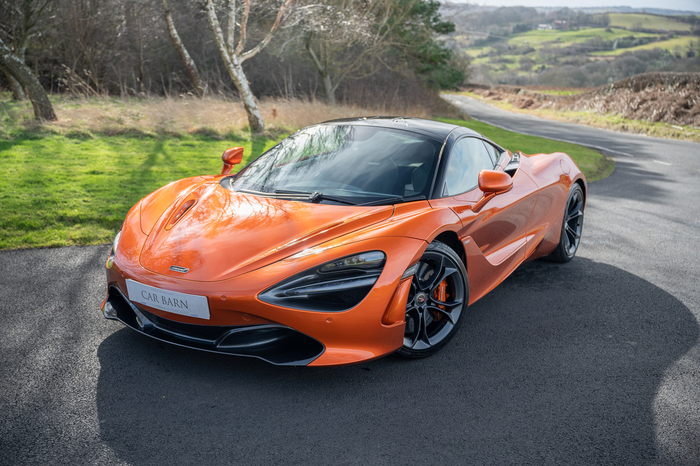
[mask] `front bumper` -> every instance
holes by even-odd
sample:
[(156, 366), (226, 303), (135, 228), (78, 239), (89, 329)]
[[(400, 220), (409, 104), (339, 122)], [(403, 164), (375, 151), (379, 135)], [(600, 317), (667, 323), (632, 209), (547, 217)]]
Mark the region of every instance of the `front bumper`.
[[(275, 364), (285, 364), (318, 366), (351, 364), (377, 358), (394, 352), (403, 345), (405, 307), (407, 292), (397, 297), (400, 278), (408, 266), (419, 259), (428, 243), (413, 238), (395, 237), (363, 240), (321, 253), (290, 261), (282, 260), (224, 281), (199, 282), (163, 275), (144, 269), (137, 260), (141, 242), (129, 240), (129, 229), (124, 229), (113, 265), (106, 269), (109, 294), (102, 306), (110, 299), (110, 307), (105, 314), (140, 332), (160, 340), (191, 348), (260, 358)], [(350, 310), (338, 312), (320, 312), (286, 308), (261, 301), (257, 296), (264, 290), (300, 272), (338, 257), (369, 251), (380, 250), (386, 253), (387, 261), (380, 277), (364, 300)], [(165, 290), (208, 297), (210, 316), (208, 320), (165, 312), (145, 305), (131, 303), (126, 284), (127, 278)], [(244, 349), (238, 343), (221, 348), (219, 339), (228, 331), (228, 337), (251, 343)], [(207, 328), (220, 328), (220, 333), (203, 337), (197, 332)], [(265, 335), (276, 341), (263, 351), (255, 345), (262, 345)], [(121, 296), (122, 303), (114, 305), (115, 296)], [(143, 324), (138, 324), (137, 315)], [(292, 343), (302, 348), (297, 350)]]
[(241, 356), (255, 357), (276, 365), (306, 366), (324, 353), (324, 346), (316, 340), (288, 327), (277, 324), (269, 324), (230, 326), (215, 326), (181, 323), (152, 314), (133, 303), (115, 286), (110, 286), (108, 295), (101, 308), (105, 318), (119, 321), (137, 331), (158, 340), (185, 347), (219, 353)]

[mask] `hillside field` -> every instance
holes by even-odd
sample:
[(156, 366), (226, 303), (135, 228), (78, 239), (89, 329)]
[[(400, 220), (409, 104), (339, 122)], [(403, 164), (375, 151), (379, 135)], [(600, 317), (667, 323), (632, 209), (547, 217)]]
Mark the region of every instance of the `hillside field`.
[(609, 13), (608, 16), (610, 19), (610, 26), (615, 27), (624, 28), (629, 30), (638, 29), (647, 29), (673, 31), (683, 32), (691, 30), (691, 25), (668, 17), (656, 15), (631, 13)]
[(630, 48), (619, 48), (614, 50), (601, 52), (594, 52), (590, 55), (597, 56), (613, 56), (620, 55), (627, 52), (631, 52), (643, 50), (652, 50), (656, 48), (660, 48), (675, 54), (679, 52), (681, 53), (691, 48), (695, 49), (700, 46), (700, 38), (693, 36), (677, 36), (670, 39), (657, 42), (653, 42), (646, 44)]

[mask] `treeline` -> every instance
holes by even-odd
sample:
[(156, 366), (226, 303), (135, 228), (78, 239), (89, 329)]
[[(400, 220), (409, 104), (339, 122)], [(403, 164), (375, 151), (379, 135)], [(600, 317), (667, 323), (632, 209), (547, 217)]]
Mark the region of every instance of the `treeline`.
[(256, 113), (255, 99), (263, 96), (314, 97), (358, 103), (369, 100), (374, 104), (393, 98), (422, 99), (433, 89), (456, 87), (464, 80), (467, 62), (456, 58), (435, 36), (454, 32), (454, 24), (441, 18), (437, 0), (45, 0), (0, 0), (0, 87), (13, 91), (14, 97), (35, 99), (28, 90), (27, 71), (50, 93), (69, 93), (82, 96), (113, 95), (119, 96), (203, 94), (239, 95), (245, 103), (252, 129), (261, 128), (263, 123)]
[[(591, 15), (581, 11), (567, 8), (546, 12), (540, 12), (536, 9), (531, 7), (502, 7), (491, 10), (484, 10), (477, 7), (465, 8), (464, 4), (454, 4), (447, 2), (441, 8), (442, 13), (448, 18), (455, 23), (457, 33), (467, 34), (477, 32), (484, 33), (481, 42), (500, 39), (499, 37), (525, 32), (537, 28), (539, 24), (553, 24), (557, 22), (566, 22), (565, 26), (558, 26), (573, 30), (583, 27), (608, 27), (610, 23), (609, 17), (604, 14)], [(473, 45), (484, 45), (476, 43)]]

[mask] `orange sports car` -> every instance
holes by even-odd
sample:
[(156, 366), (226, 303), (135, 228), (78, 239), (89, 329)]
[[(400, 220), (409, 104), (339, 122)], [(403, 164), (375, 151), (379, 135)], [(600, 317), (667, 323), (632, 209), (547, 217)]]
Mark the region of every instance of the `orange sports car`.
[(573, 259), (580, 241), (587, 185), (585, 178), (571, 158), (563, 153), (529, 155), (512, 153), (471, 130), (450, 124), (411, 118), (375, 117), (333, 121), (308, 127), (288, 137), (234, 175), (230, 169), (242, 160), (243, 148), (231, 148), (224, 153), (222, 173), (178, 180), (146, 196), (129, 211), (106, 263), (108, 293), (102, 304), (103, 314), (143, 334), (173, 344), (219, 353), (255, 357), (280, 365), (333, 365), (355, 363), (394, 353), (410, 358), (426, 357), (443, 347), (455, 334), (468, 307), (499, 284), (524, 261), (545, 256), (560, 263)]

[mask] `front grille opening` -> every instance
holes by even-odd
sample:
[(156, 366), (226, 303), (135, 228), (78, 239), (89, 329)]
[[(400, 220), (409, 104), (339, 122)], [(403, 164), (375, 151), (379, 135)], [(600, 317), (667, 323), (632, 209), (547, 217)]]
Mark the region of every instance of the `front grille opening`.
[[(269, 324), (246, 326), (214, 326), (190, 324), (173, 321), (156, 315), (144, 310), (128, 300), (114, 284), (109, 290), (108, 301), (116, 310), (118, 320), (131, 328), (156, 339), (185, 347), (226, 354), (255, 357), (277, 365), (307, 365), (323, 353), (325, 349), (320, 342), (291, 328), (276, 324)], [(151, 323), (146, 327), (137, 321), (136, 311), (140, 314)]]

